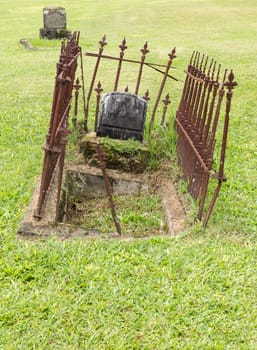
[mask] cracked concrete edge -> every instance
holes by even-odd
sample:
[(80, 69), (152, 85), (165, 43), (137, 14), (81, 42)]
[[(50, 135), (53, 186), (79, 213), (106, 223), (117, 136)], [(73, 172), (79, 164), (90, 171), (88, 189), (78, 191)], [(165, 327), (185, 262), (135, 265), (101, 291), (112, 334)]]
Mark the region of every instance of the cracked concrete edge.
[(180, 234), (184, 230), (185, 226), (185, 212), (174, 185), (170, 178), (159, 178), (159, 182), (157, 187), (157, 191), (160, 197), (164, 213), (164, 217), (167, 231), (168, 235), (172, 236), (176, 236)]
[(44, 214), (43, 218), (39, 220), (38, 218), (34, 217), (34, 212), (37, 206), (39, 196), (41, 177), (38, 178), (33, 194), (22, 221), (18, 229), (17, 234), (20, 236), (45, 236), (51, 234), (49, 233), (55, 231), (54, 224), (55, 220), (56, 198), (57, 185), (56, 180), (58, 176), (58, 171), (55, 171), (54, 176), (52, 183), (50, 187), (49, 194), (47, 198)]

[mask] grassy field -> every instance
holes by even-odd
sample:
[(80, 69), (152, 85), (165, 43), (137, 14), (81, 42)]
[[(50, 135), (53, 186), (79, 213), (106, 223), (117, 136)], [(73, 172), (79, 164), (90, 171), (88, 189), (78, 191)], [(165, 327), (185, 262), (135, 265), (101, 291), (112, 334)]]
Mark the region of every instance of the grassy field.
[[(188, 228), (179, 238), (174, 239), (162, 237), (130, 242), (100, 240), (92, 241), (60, 241), (54, 237), (38, 242), (17, 240), (16, 232), (31, 196), (36, 179), (41, 170), (43, 152), (41, 147), (48, 127), (56, 64), (58, 59), (60, 42), (38, 40), (38, 33), (42, 23), (42, 9), (46, 4), (38, 0), (14, 0), (11, 5), (1, 0), (0, 37), (1, 64), (0, 69), (0, 305), (0, 349), (247, 349), (257, 349), (257, 292), (257, 252), (256, 248), (257, 228), (257, 140), (256, 136), (257, 114), (256, 84), (257, 10), (256, 0), (201, 0), (153, 1), (139, 0), (87, 1), (58, 3), (66, 8), (69, 29), (81, 31), (81, 45), (84, 50), (96, 51), (98, 40), (106, 33), (108, 42), (108, 52), (117, 53), (117, 47), (125, 35), (132, 57), (139, 57), (138, 51), (147, 39), (150, 49), (149, 60), (165, 62), (170, 49), (176, 46), (177, 56), (173, 73), (180, 81), (168, 83), (172, 100), (169, 118), (173, 119), (182, 89), (185, 69), (192, 51), (195, 49), (216, 58), (223, 68), (233, 68), (238, 85), (233, 96), (227, 158), (225, 171), (228, 181), (223, 187), (208, 228), (204, 230), (199, 224)], [(28, 38), (38, 51), (26, 51), (19, 43), (20, 38)], [(146, 79), (153, 92), (157, 85), (154, 74)], [(190, 204), (187, 209), (189, 217), (193, 209)], [(92, 61), (86, 61), (85, 67), (92, 65)], [(169, 143), (164, 134), (164, 142)]]

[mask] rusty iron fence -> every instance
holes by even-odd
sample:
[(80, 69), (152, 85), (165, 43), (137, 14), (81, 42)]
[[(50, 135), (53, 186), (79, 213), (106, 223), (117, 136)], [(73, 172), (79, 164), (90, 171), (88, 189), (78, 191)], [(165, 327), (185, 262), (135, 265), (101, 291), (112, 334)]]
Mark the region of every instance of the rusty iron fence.
[[(168, 55), (167, 65), (146, 62), (146, 57), (149, 52), (148, 43), (145, 42), (142, 49), (140, 50), (141, 56), (139, 60), (134, 60), (125, 58), (125, 53), (128, 48), (125, 37), (118, 47), (120, 51), (118, 56), (113, 56), (104, 54), (104, 49), (107, 44), (105, 34), (99, 42), (99, 49), (97, 53), (87, 52), (84, 54), (88, 57), (96, 58), (96, 62), (95, 64), (87, 93), (86, 101), (84, 127), (85, 131), (88, 132), (88, 123), (90, 104), (94, 90), (96, 94), (95, 118), (94, 129), (96, 131), (98, 120), (99, 108), (102, 92), (103, 94), (103, 82), (97, 79), (99, 71), (100, 64), (103, 59), (117, 61), (117, 67), (114, 73), (113, 91), (121, 91), (119, 86), (122, 69), (125, 63), (136, 64), (139, 66), (137, 75), (135, 78), (135, 86), (132, 93), (139, 95), (143, 74), (143, 70), (145, 66), (154, 70), (163, 75), (162, 77), (157, 95), (155, 99), (151, 98), (154, 101), (149, 126), (149, 132), (151, 132), (154, 123), (157, 110), (168, 78), (171, 79), (178, 80), (170, 74), (170, 70), (172, 67), (172, 63), (176, 56), (176, 51), (174, 47)], [(164, 106), (161, 121), (162, 126), (165, 122), (165, 118), (168, 105), (170, 102), (168, 93), (163, 101)], [(141, 95), (146, 101), (150, 100), (149, 88)], [(130, 87), (125, 86), (122, 91), (128, 92)], [(106, 78), (109, 79), (110, 75)]]
[[(233, 72), (228, 73), (226, 69), (221, 77), (221, 65), (197, 52), (193, 52), (190, 62), (186, 71), (186, 77), (181, 99), (175, 119), (175, 124), (178, 135), (177, 148), (179, 163), (183, 170), (184, 177), (188, 182), (188, 189), (193, 198), (199, 200), (199, 209), (197, 217), (206, 225), (212, 212), (222, 184), (226, 179), (224, 172), (224, 168), (232, 94), (232, 90), (237, 84), (234, 80)], [(72, 92), (74, 92), (74, 112), (72, 122), (76, 126), (78, 110), (78, 102), (79, 90), (82, 88), (84, 112), (84, 130), (88, 133), (88, 121), (91, 97), (95, 90), (95, 103), (94, 130), (97, 128), (101, 96), (103, 92), (102, 82), (97, 79), (100, 63), (102, 59), (117, 61), (117, 67), (114, 75), (113, 90), (118, 91), (121, 73), (124, 62), (137, 64), (139, 68), (135, 82), (134, 94), (139, 96), (144, 66), (153, 69), (162, 75), (157, 95), (153, 100), (152, 111), (149, 124), (149, 134), (154, 124), (157, 110), (162, 99), (163, 105), (163, 111), (159, 123), (164, 126), (168, 105), (171, 103), (169, 93), (162, 97), (166, 83), (168, 78), (178, 80), (169, 73), (176, 54), (174, 47), (168, 55), (168, 60), (166, 65), (147, 62), (146, 57), (149, 52), (147, 41), (141, 50), (141, 57), (139, 61), (124, 58), (127, 47), (125, 37), (119, 46), (120, 51), (117, 57), (103, 54), (104, 48), (107, 44), (105, 35), (101, 40), (98, 53), (87, 52), (85, 56), (97, 58), (86, 95), (85, 90), (82, 56), (82, 51), (79, 45), (79, 32), (75, 32), (68, 41), (62, 43), (60, 57), (57, 67), (49, 129), (46, 138), (44, 149), (44, 158), (37, 206), (33, 216), (39, 219), (43, 217), (47, 199), (53, 179), (57, 178), (56, 203), (56, 222), (58, 219), (63, 171), (68, 129), (68, 119), (71, 106)], [(217, 129), (220, 122), (220, 117), (223, 100), (226, 100), (225, 113), (220, 151), (220, 156), (217, 173), (213, 168)], [(218, 183), (207, 209), (205, 204), (210, 178), (216, 178)], [(81, 82), (74, 77), (80, 60), (81, 69)], [(150, 100), (149, 88), (142, 96), (146, 101)], [(124, 91), (128, 93), (128, 85)]]
[[(175, 54), (175, 47), (168, 55), (168, 60), (166, 65), (151, 63), (146, 61), (146, 55), (149, 53), (147, 41), (142, 47), (140, 60), (125, 59), (126, 43), (125, 37), (119, 47), (120, 51), (118, 57), (111, 56), (103, 54), (104, 48), (107, 44), (105, 35), (99, 42), (100, 45), (98, 53), (93, 53), (87, 52), (85, 56), (97, 58), (93, 71), (92, 77), (89, 81), (89, 87), (86, 95), (85, 88), (82, 55), (82, 51), (79, 45), (79, 32), (74, 32), (69, 40), (62, 43), (60, 57), (57, 66), (52, 106), (49, 129), (46, 138), (44, 149), (44, 156), (42, 173), (37, 205), (33, 215), (39, 219), (43, 218), (48, 197), (51, 190), (51, 186), (55, 180), (54, 189), (56, 206), (55, 215), (55, 221), (58, 222), (62, 180), (68, 131), (68, 120), (71, 107), (72, 93), (74, 94), (74, 108), (72, 120), (73, 126), (77, 127), (78, 101), (80, 90), (82, 90), (84, 113), (84, 131), (88, 133), (88, 118), (91, 98), (94, 90), (96, 94), (96, 99), (94, 129), (97, 128), (101, 96), (104, 90), (100, 81), (95, 84), (101, 60), (105, 59), (118, 62), (113, 85), (113, 91), (117, 91), (119, 87), (121, 73), (124, 62), (137, 64), (139, 67), (137, 76), (135, 80), (135, 88), (133, 93), (137, 95), (140, 93), (140, 87), (142, 79), (144, 65), (153, 69), (163, 75), (157, 95), (153, 104), (153, 108), (150, 121), (150, 131), (154, 123), (156, 113), (168, 78), (178, 80), (169, 74)], [(169, 94), (162, 100), (163, 101), (163, 111), (161, 119), (161, 125), (165, 124), (166, 111), (170, 103)], [(80, 61), (81, 77), (75, 79), (76, 69)], [(150, 94), (148, 88), (143, 97), (146, 101), (150, 101)], [(120, 233), (120, 226), (115, 220), (118, 233)], [(124, 91), (128, 93), (128, 86), (126, 86)], [(113, 215), (114, 211), (114, 205), (111, 205)], [(98, 148), (98, 153), (101, 153)]]
[(62, 42), (60, 57), (57, 66), (50, 122), (49, 129), (46, 138), (44, 149), (45, 154), (44, 155), (43, 168), (41, 177), (41, 181), (37, 206), (33, 216), (39, 219), (43, 217), (45, 207), (51, 184), (56, 173), (57, 179), (56, 204), (56, 221), (58, 217), (61, 187), (67, 138), (68, 130), (68, 118), (71, 105), (72, 95), (72, 90), (74, 85), (75, 75), (78, 63), (78, 59), (82, 57), (81, 49), (78, 44), (79, 42), (79, 32), (74, 32), (70, 39), (66, 42)]
[[(183, 171), (184, 177), (188, 182), (188, 190), (194, 199), (199, 199), (199, 208), (197, 218), (202, 221), (204, 212), (206, 199), (210, 177), (217, 179), (218, 183), (205, 214), (203, 221), (204, 226), (206, 226), (213, 209), (222, 184), (226, 179), (224, 172), (224, 168), (228, 131), (232, 94), (232, 90), (237, 84), (234, 80), (234, 75), (232, 71), (228, 74), (227, 70), (224, 71), (223, 76), (220, 81), (221, 69), (221, 65), (218, 65), (212, 58), (211, 60), (198, 52), (193, 52), (190, 62), (186, 71), (186, 77), (181, 99), (175, 120), (175, 125), (178, 133), (177, 148), (179, 163)], [(225, 115), (223, 123), (223, 130), (218, 171), (214, 171), (213, 166), (214, 160), (215, 138), (220, 116), (223, 99), (226, 99)]]

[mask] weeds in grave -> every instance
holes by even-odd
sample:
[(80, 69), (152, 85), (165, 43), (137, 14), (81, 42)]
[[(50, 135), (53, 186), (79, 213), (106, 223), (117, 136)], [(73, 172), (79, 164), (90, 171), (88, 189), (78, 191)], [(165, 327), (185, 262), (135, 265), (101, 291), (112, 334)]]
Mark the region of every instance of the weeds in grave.
[[(161, 234), (162, 209), (160, 199), (155, 193), (143, 193), (117, 196), (113, 196), (114, 199), (117, 216), (122, 228), (122, 235), (129, 235), (137, 237), (142, 237), (152, 235)], [(89, 199), (82, 202), (79, 202), (70, 198), (67, 208), (67, 212), (65, 222), (74, 225), (79, 225), (88, 231), (95, 230), (102, 234), (115, 232), (115, 227), (109, 206), (107, 197), (102, 197), (95, 199)]]

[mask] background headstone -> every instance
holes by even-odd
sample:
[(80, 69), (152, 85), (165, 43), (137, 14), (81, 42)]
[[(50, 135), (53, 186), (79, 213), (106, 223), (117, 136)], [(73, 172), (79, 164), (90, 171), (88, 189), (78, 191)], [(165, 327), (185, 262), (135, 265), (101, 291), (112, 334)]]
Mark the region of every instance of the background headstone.
[(66, 12), (64, 8), (62, 7), (45, 7), (43, 10), (43, 21), (44, 27), (40, 29), (40, 38), (46, 38), (50, 39), (61, 38), (69, 37), (71, 35), (71, 31), (66, 30)]
[(61, 7), (57, 7), (51, 8), (52, 7), (48, 7), (43, 9), (43, 16), (44, 24), (44, 28), (49, 29), (66, 29), (66, 13), (65, 9)]

